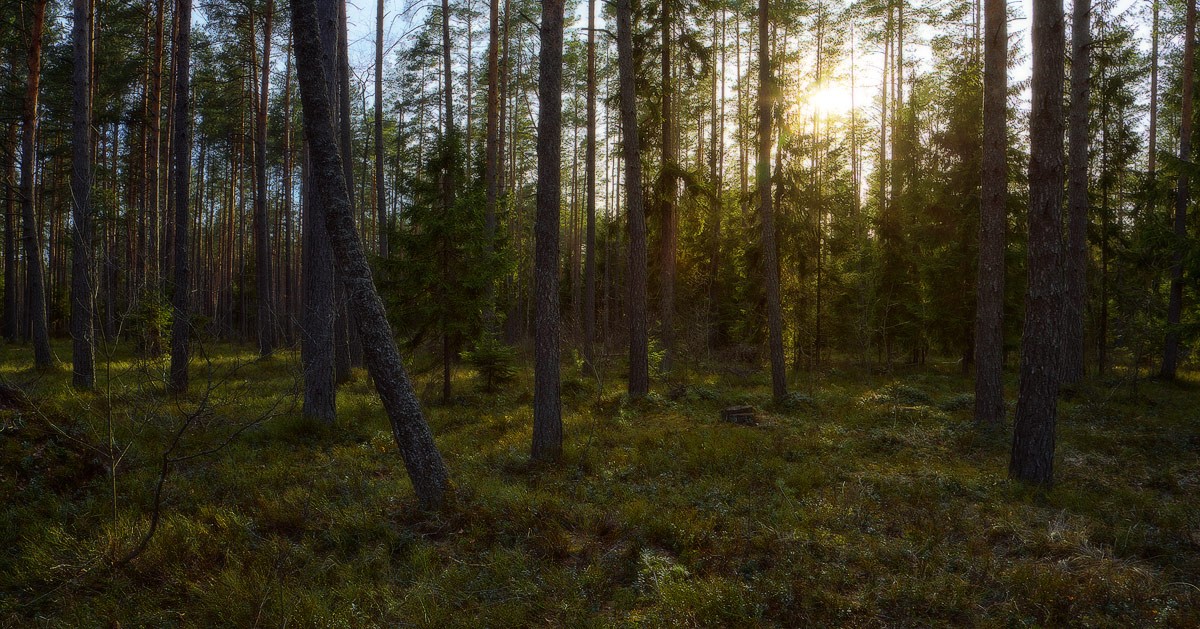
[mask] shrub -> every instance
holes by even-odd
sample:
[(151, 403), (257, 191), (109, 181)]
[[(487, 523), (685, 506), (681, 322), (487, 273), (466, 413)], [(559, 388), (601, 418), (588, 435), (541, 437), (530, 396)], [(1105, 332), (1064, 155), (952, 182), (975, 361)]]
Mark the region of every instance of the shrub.
[(464, 359), (476, 369), (482, 381), (483, 387), (487, 392), (495, 392), (499, 385), (509, 382), (515, 379), (517, 372), (516, 356), (514, 349), (502, 343), (493, 333), (484, 333), (472, 349), (463, 354)]

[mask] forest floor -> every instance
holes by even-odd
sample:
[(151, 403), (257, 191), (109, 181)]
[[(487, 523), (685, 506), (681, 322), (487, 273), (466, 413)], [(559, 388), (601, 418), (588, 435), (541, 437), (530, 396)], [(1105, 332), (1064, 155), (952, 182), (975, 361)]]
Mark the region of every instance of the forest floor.
[[(0, 397), (0, 626), (356, 627), (382, 625), (447, 626), (1198, 626), (1200, 618), (1200, 373), (1181, 383), (1141, 382), (1136, 390), (1097, 378), (1082, 385), (1061, 404), (1055, 488), (1039, 492), (1006, 480), (1008, 434), (981, 434), (972, 423), (971, 382), (950, 365), (879, 375), (849, 367), (796, 376), (798, 393), (784, 406), (771, 405), (766, 374), (692, 370), (687, 383), (630, 403), (616, 373), (600, 383), (564, 366), (565, 457), (561, 464), (542, 468), (529, 463), (531, 375), (527, 369), (498, 395), (483, 395), (468, 369), (457, 374), (455, 403), (425, 407), (456, 486), (449, 504), (439, 513), (419, 512), (383, 414), (363, 373), (340, 390), (337, 425), (317, 427), (298, 419), (298, 358), (289, 352), (256, 363), (248, 349), (218, 348), (193, 369), (193, 393), (181, 401), (161, 396), (162, 365), (139, 366), (126, 351), (100, 367), (97, 393), (72, 392), (68, 367), (47, 375), (30, 372), (28, 348), (0, 347), (0, 378), (26, 393)], [(194, 418), (171, 453), (156, 533), (141, 554), (114, 570), (148, 528), (164, 453), (181, 425), (180, 412)], [(720, 422), (719, 409), (733, 404), (753, 404), (763, 411), (755, 428)], [(435, 375), (418, 380), (420, 391), (436, 391)]]

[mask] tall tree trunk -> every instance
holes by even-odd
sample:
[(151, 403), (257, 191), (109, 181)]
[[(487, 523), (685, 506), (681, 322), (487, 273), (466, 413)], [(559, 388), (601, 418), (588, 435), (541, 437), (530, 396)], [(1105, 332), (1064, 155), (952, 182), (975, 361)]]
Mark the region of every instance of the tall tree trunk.
[[(489, 0), (489, 37), (487, 71), (488, 75), (485, 141), (485, 236), (490, 250), (494, 247), (497, 219), (497, 211), (500, 183), (500, 94), (501, 88), (500, 84), (499, 51), (500, 43), (499, 0)], [(495, 283), (488, 285), (488, 296), (485, 314), (489, 327), (495, 327)]]
[(596, 76), (595, 43), (595, 0), (588, 0), (588, 14), (586, 100), (587, 131), (585, 153), (586, 225), (584, 273), (583, 324), (583, 356), (587, 371), (591, 374), (595, 369), (595, 360), (593, 348), (596, 323), (596, 262), (595, 257), (596, 239)]
[(1062, 203), (1064, 166), (1063, 150), (1064, 19), (1062, 0), (1034, 0), (1032, 18), (1032, 96), (1030, 126), (1028, 277), (1025, 319), (1022, 336), (1021, 373), (1009, 470), (1010, 477), (1033, 484), (1048, 485), (1052, 484), (1057, 406), (1062, 361), (1063, 283)]
[[(1174, 258), (1171, 270), (1170, 295), (1167, 316), (1167, 328), (1160, 377), (1168, 379), (1175, 379), (1178, 365), (1183, 292), (1184, 261), (1187, 224), (1187, 211), (1190, 198), (1189, 181), (1186, 174), (1181, 174), (1177, 180), (1174, 222), (1174, 231), (1176, 238)], [(1187, 0), (1182, 86), (1179, 160), (1186, 164), (1191, 158), (1191, 149), (1194, 103), (1194, 76), (1196, 0)]]
[[(303, 185), (302, 228), (302, 294), (303, 310), (301, 332), (301, 354), (305, 383), (304, 416), (319, 421), (331, 424), (335, 418), (336, 393), (334, 387), (334, 322), (335, 318), (333, 257), (327, 232), (323, 227), (326, 221), (325, 208), (317, 200), (312, 179), (315, 175), (312, 160), (313, 145), (306, 136)], [(308, 63), (322, 63), (323, 85), (327, 105), (336, 102), (333, 86), (338, 18), (337, 0), (316, 0), (319, 37), (322, 53), (308, 59)], [(294, 32), (298, 73), (302, 63), (299, 51), (299, 35)]]
[(304, 131), (309, 149), (316, 204), (324, 209), (322, 229), (327, 233), (346, 291), (349, 307), (364, 343), (366, 365), (391, 424), (392, 431), (418, 499), (425, 508), (434, 508), (442, 504), (448, 484), (447, 470), (420, 409), (414, 390), (404, 368), (350, 211), (349, 194), (335, 137), (333, 110), (327, 89), (325, 70), (320, 60), (322, 47), (319, 32), (316, 1), (312, 0), (291, 0), (298, 73), (303, 110)]
[[(339, 142), (352, 219), (355, 215), (353, 155), (350, 105), (347, 16), (345, 0), (339, 0), (338, 6), (337, 45), (335, 79), (333, 90), (337, 95)], [(358, 337), (353, 333), (349, 320), (344, 283), (338, 274), (335, 266), (336, 288), (335, 352), (335, 381), (340, 384), (351, 380), (355, 352), (351, 349)]]
[(170, 388), (175, 393), (185, 392), (189, 386), (190, 323), (190, 279), (188, 234), (190, 222), (189, 211), (192, 137), (190, 119), (190, 42), (192, 15), (192, 0), (177, 0), (178, 30), (175, 46), (174, 135), (173, 139), (175, 190), (174, 212), (175, 214), (173, 312)]
[(146, 199), (147, 228), (146, 286), (159, 290), (159, 233), (158, 229), (160, 210), (160, 162), (162, 95), (162, 74), (164, 43), (165, 13), (165, 0), (156, 0), (154, 33), (154, 47), (150, 61), (150, 81), (148, 101), (146, 161), (147, 166), (145, 195)]
[[(453, 72), (451, 52), (450, 23), (451, 16), (449, 0), (442, 0), (442, 38), (445, 122), (444, 149), (446, 151), (443, 171), (441, 175), (443, 210), (448, 214), (453, 210), (455, 194), (454, 167), (455, 148), (457, 140), (453, 115)], [(451, 397), (451, 363), (451, 345), (445, 319), (441, 322), (442, 346), (443, 385), (442, 396), (443, 402), (448, 403)], [(441, 256), (442, 276), (445, 281), (449, 281), (448, 243), (443, 243)]]
[(782, 320), (776, 240), (771, 190), (771, 158), (774, 87), (770, 69), (768, 0), (759, 0), (758, 21), (759, 68), (759, 92), (758, 96), (759, 122), (758, 155), (756, 171), (756, 182), (758, 189), (762, 226), (763, 270), (765, 282), (768, 315), (769, 343), (773, 396), (779, 402), (787, 396), (786, 373), (782, 337)]
[(619, 81), (619, 104), (622, 139), (629, 236), (628, 288), (629, 350), (629, 369), (628, 394), (637, 398), (646, 395), (649, 389), (647, 311), (646, 303), (647, 265), (646, 224), (642, 182), (641, 151), (638, 133), (635, 88), (636, 82), (632, 38), (632, 15), (631, 0), (617, 0), (616, 11)]
[(386, 259), (388, 255), (388, 225), (386, 201), (384, 167), (383, 120), (383, 66), (384, 62), (383, 47), (385, 8), (384, 0), (377, 0), (377, 11), (375, 63), (374, 123), (375, 147), (375, 184), (378, 239), (378, 255)]
[(91, 227), (92, 216), (91, 199), (92, 174), (91, 163), (91, 81), (92, 21), (90, 0), (73, 0), (73, 20), (72, 37), (74, 65), (73, 70), (72, 173), (71, 184), (73, 205), (72, 238), (71, 332), (73, 339), (73, 386), (88, 391), (94, 387), (94, 304), (92, 259), (91, 252), (93, 243)]
[(285, 62), (285, 80), (283, 90), (283, 128), (282, 132), (283, 176), (284, 258), (283, 279), (285, 312), (287, 324), (285, 328), (289, 344), (294, 343), (295, 322), (297, 318), (296, 299), (296, 277), (299, 271), (293, 253), (293, 171), (294, 167), (291, 134), (291, 107), (292, 47), (289, 40)]
[(1008, 183), (1007, 160), (1007, 63), (1008, 41), (1006, 0), (984, 0), (984, 95), (979, 254), (975, 332), (975, 420), (979, 425), (993, 429), (1002, 425), (1005, 413), (1002, 376), (1004, 357), (1003, 320)]
[(535, 365), (534, 426), (531, 453), (534, 460), (554, 460), (560, 456), (563, 442), (560, 396), (559, 279), (560, 180), (561, 170), (561, 116), (562, 60), (565, 6), (563, 0), (543, 0), (540, 29), (539, 78), (539, 111), (536, 149), (538, 161), (535, 236)]
[(22, 122), (21, 174), (20, 187), (23, 229), (23, 239), (26, 263), (29, 309), (36, 368), (43, 369), (53, 366), (55, 362), (50, 345), (47, 320), (46, 297), (41, 242), (41, 228), (35, 216), (34, 206), (35, 192), (36, 150), (38, 126), (38, 104), (43, 26), (46, 4), (46, 0), (35, 0), (32, 7), (27, 79)]
[(676, 199), (677, 185), (675, 175), (678, 158), (675, 139), (671, 67), (672, 12), (670, 0), (661, 0), (661, 35), (662, 147), (663, 153), (660, 198), (660, 311), (661, 335), (663, 346), (663, 370), (668, 373), (672, 370), (674, 357), (674, 325), (676, 258), (677, 238)]
[(17, 293), (18, 288), (16, 244), (16, 198), (18, 194), (16, 179), (16, 164), (17, 124), (11, 124), (8, 128), (6, 140), (0, 153), (4, 160), (1, 175), (5, 188), (4, 233), (4, 326), (3, 333), (6, 340), (14, 343), (18, 337), (18, 322)]
[(1091, 62), (1091, 43), (1090, 24), (1091, 0), (1073, 0), (1072, 39), (1069, 124), (1068, 221), (1067, 247), (1065, 269), (1064, 336), (1062, 380), (1064, 384), (1076, 384), (1084, 375), (1084, 315), (1086, 296), (1087, 236), (1089, 203), (1088, 198), (1088, 166), (1089, 136), (1088, 123)]
[(1159, 41), (1159, 28), (1160, 6), (1159, 0), (1152, 0), (1151, 49), (1150, 67), (1151, 79), (1149, 102), (1148, 149), (1147, 154), (1148, 158), (1147, 167), (1151, 183), (1155, 181), (1157, 160), (1157, 131), (1158, 87)]
[(261, 65), (260, 89), (255, 134), (255, 159), (256, 179), (254, 236), (256, 253), (256, 288), (258, 293), (257, 316), (257, 334), (260, 355), (266, 356), (274, 352), (276, 327), (275, 319), (276, 305), (272, 288), (272, 278), (269, 218), (267, 212), (267, 143), (272, 23), (274, 8), (274, 0), (267, 0), (264, 17), (263, 36), (264, 41)]

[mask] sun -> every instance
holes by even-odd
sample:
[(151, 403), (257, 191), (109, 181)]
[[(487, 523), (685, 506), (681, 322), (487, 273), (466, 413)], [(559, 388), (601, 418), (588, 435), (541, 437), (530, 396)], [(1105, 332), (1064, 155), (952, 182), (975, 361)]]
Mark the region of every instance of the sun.
[(846, 113), (853, 108), (853, 100), (850, 88), (846, 85), (833, 83), (824, 85), (816, 91), (810, 94), (808, 98), (809, 105), (818, 113), (826, 116)]

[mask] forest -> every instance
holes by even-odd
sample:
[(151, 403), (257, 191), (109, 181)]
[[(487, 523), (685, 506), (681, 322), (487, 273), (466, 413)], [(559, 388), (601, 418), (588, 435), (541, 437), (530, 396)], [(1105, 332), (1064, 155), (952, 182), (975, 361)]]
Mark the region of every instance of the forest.
[(1196, 0), (375, 0), (0, 0), (0, 626), (659, 627), (1200, 626), (1200, 214), (1196, 207)]

